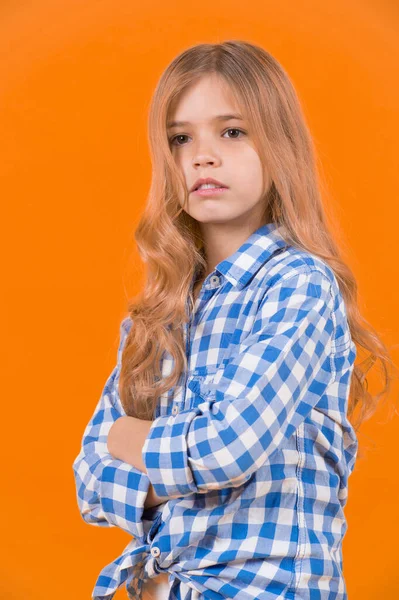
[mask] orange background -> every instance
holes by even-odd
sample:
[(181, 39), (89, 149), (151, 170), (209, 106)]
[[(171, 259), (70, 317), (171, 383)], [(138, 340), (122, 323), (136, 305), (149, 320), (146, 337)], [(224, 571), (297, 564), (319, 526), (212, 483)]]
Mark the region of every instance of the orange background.
[[(183, 49), (196, 43), (240, 39), (260, 44), (280, 61), (296, 86), (323, 165), (330, 207), (339, 221), (348, 262), (357, 276), (361, 310), (389, 346), (396, 345), (392, 356), (398, 364), (398, 171), (397, 167), (398, 107), (397, 65), (399, 8), (394, 0), (271, 2), (206, 1), (198, 3), (68, 0), (26, 2), (16, 0), (0, 3), (0, 88), (3, 311), (1, 361), (4, 366), (2, 403), (3, 469), (1, 502), (2, 528), (0, 597), (9, 600), (89, 600), (100, 569), (118, 556), (131, 537), (122, 530), (96, 528), (85, 524), (78, 513), (72, 469), (84, 430), (115, 362), (120, 320), (125, 316), (127, 301), (142, 285), (142, 269), (132, 236), (149, 188), (151, 170), (147, 142), (147, 110), (153, 90), (164, 68)], [(344, 540), (344, 568), (349, 600), (394, 599), (398, 589), (398, 417), (385, 421), (386, 411), (381, 409), (363, 426), (359, 439), (373, 446), (366, 459), (358, 462), (349, 481), (349, 498), (346, 508), (348, 530)], [(127, 598), (124, 586), (114, 598)]]

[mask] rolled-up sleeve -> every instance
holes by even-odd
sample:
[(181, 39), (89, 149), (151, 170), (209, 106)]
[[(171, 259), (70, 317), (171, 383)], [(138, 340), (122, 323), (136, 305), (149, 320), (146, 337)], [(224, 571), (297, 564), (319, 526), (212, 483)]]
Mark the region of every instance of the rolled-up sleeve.
[(121, 324), (117, 363), (107, 380), (93, 414), (85, 429), (79, 453), (73, 463), (73, 470), (78, 504), (81, 515), (86, 523), (98, 526), (109, 527), (118, 526), (143, 542), (146, 531), (143, 526), (144, 504), (150, 483), (147, 475), (126, 462), (114, 458), (108, 451), (107, 439), (110, 428), (117, 419), (126, 414), (120, 402), (118, 388), (122, 351), (127, 332), (126, 325), (129, 319), (124, 319)]
[(330, 279), (321, 271), (305, 266), (282, 277), (267, 290), (261, 302), (251, 331), (232, 353), (213, 389), (203, 402), (194, 408), (180, 411), (177, 415), (160, 416), (154, 420), (143, 448), (142, 454), (147, 473), (156, 493), (161, 496), (177, 497), (228, 487), (237, 487), (245, 483), (296, 430), (324, 394), (334, 376), (332, 356), (335, 331), (334, 318), (334, 297)]

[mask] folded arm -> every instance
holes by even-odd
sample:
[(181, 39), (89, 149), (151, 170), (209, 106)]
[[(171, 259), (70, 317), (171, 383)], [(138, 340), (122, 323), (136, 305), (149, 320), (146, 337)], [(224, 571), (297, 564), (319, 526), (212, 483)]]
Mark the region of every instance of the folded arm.
[(279, 449), (285, 439), (291, 436), (320, 399), (334, 376), (331, 358), (332, 348), (335, 331), (333, 313), (334, 300), (329, 279), (319, 271), (305, 267), (276, 282), (266, 293), (259, 308), (252, 331), (232, 355), (211, 395), (195, 408), (184, 410), (176, 415), (159, 416), (153, 422), (143, 448), (143, 459), (148, 476), (157, 494), (172, 497), (241, 485)]
[(117, 364), (108, 378), (93, 414), (84, 431), (80, 452), (72, 463), (79, 509), (84, 521), (92, 525), (108, 527), (118, 526), (144, 542), (145, 535), (143, 520), (146, 516), (145, 509), (151, 505), (147, 499), (150, 483), (147, 474), (125, 461), (115, 457), (108, 451), (108, 435), (113, 424), (125, 414), (119, 398), (117, 386), (120, 370), (122, 348), (127, 332), (122, 321)]
[[(117, 419), (113, 424), (108, 434), (107, 441), (108, 449), (112, 456), (131, 465), (140, 471), (146, 474), (146, 469), (142, 459), (142, 449), (153, 421), (140, 419), (125, 415)], [(150, 508), (158, 505), (168, 500), (168, 497), (161, 497), (157, 496), (151, 483), (150, 483), (144, 504), (144, 508)]]

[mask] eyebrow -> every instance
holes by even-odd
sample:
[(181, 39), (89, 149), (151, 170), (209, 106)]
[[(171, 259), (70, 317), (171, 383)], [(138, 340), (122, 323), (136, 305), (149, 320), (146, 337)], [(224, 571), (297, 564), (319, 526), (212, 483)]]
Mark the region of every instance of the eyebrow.
[[(226, 121), (234, 119), (240, 120), (244, 120), (242, 116), (239, 114), (229, 114), (225, 115), (217, 115), (213, 117), (210, 121)], [(192, 124), (188, 121), (172, 121), (167, 123), (167, 128), (169, 129), (175, 127), (179, 127), (188, 125)]]

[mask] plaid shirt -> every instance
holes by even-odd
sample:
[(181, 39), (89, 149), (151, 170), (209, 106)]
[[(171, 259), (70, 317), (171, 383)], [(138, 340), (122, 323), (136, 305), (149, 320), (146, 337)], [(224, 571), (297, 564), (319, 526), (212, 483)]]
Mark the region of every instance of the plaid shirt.
[[(355, 433), (347, 418), (347, 405), (356, 348), (349, 331), (344, 302), (332, 269), (317, 256), (285, 244), (280, 227), (270, 223), (259, 228), (230, 256), (218, 264), (205, 280), (184, 333), (189, 370), (181, 375), (177, 385), (159, 398), (154, 420), (142, 451), (147, 473), (109, 455), (107, 448), (107, 434), (114, 421), (124, 414), (117, 388), (124, 342), (132, 323), (130, 317), (122, 319), (116, 365), (106, 383), (95, 411), (85, 430), (80, 451), (73, 464), (79, 508), (84, 521), (95, 526), (120, 527), (133, 536), (121, 555), (101, 571), (92, 595), (96, 600), (112, 598), (117, 588), (125, 582), (128, 598), (140, 598), (143, 581), (163, 573), (169, 574), (170, 599), (184, 600), (237, 598), (243, 600), (347, 600), (343, 571), (342, 540), (348, 527), (343, 510), (347, 500), (348, 478), (354, 467), (358, 443)], [(157, 495), (169, 497), (168, 501), (154, 508), (143, 508), (150, 481)], [(162, 376), (169, 375), (174, 361), (166, 352), (162, 364)]]

